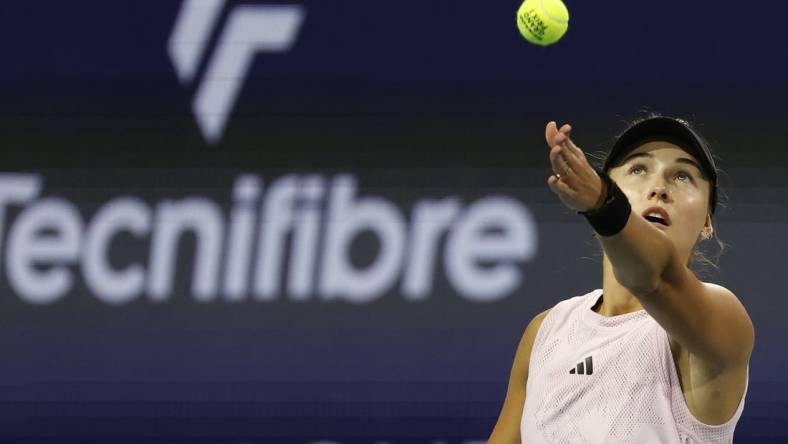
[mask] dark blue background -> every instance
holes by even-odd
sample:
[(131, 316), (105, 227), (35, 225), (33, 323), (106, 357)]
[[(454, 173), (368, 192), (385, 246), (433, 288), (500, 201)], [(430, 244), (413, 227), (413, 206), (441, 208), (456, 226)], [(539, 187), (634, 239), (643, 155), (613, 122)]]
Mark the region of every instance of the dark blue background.
[[(425, 305), (406, 305), (395, 292), (365, 307), (308, 305), (199, 306), (182, 300), (156, 307), (139, 301), (121, 308), (101, 306), (82, 291), (49, 308), (26, 306), (1, 282), (0, 440), (11, 442), (142, 442), (304, 442), (327, 438), (346, 443), (485, 440), (496, 421), (517, 342), (530, 317), (559, 301), (600, 286), (600, 266), (586, 226), (566, 211), (544, 185), (549, 171), (543, 139), (543, 124), (552, 118), (573, 123), (577, 141), (589, 151), (604, 150), (625, 121), (645, 109), (679, 115), (697, 123), (719, 156), (730, 207), (719, 212), (719, 233), (731, 246), (711, 280), (735, 290), (754, 320), (757, 338), (746, 405), (735, 442), (784, 443), (788, 401), (784, 283), (785, 230), (788, 226), (786, 42), (785, 3), (683, 2), (568, 1), (570, 29), (561, 42), (546, 49), (529, 45), (517, 34), (514, 17), (518, 2), (438, 1), (303, 1), (307, 18), (290, 53), (258, 56), (219, 145), (205, 144), (190, 109), (195, 86), (181, 86), (165, 49), (181, 3), (177, 1), (57, 1), (1, 2), (0, 139), (6, 171), (39, 171), (47, 176), (46, 193), (79, 201), (88, 214), (100, 200), (135, 192), (153, 201), (160, 194), (188, 195), (200, 187), (222, 197), (237, 172), (256, 171), (269, 178), (288, 172), (357, 172), (369, 194), (388, 195), (405, 206), (417, 196), (501, 192), (523, 199), (536, 213), (540, 227), (540, 259), (526, 266), (526, 283), (519, 293), (494, 304), (479, 306), (462, 301), (444, 285)], [(232, 6), (259, 2), (229, 2), (221, 23)]]

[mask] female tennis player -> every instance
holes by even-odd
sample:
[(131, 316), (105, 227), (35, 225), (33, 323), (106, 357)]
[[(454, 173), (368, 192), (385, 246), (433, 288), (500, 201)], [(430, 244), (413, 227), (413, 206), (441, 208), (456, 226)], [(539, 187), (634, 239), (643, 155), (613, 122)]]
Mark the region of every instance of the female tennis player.
[(636, 122), (620, 135), (600, 169), (592, 168), (582, 150), (570, 139), (571, 126), (548, 122), (546, 136), (553, 173), (546, 182), (562, 203), (587, 219), (603, 249), (602, 288), (563, 301), (534, 317), (526, 328), (516, 352), (503, 407), (488, 442), (493, 443), (730, 443), (743, 407), (748, 384), (749, 361), (754, 342), (754, 329), (748, 314), (734, 293), (722, 286), (700, 281), (688, 266), (697, 244), (712, 237), (717, 194), (717, 170), (706, 142), (683, 120), (655, 115)]

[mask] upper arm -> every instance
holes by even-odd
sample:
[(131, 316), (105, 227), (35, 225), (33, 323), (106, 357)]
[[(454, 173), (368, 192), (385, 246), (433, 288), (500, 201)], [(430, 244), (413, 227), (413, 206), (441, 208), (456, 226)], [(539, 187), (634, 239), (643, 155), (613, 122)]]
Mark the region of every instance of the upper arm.
[(754, 326), (744, 307), (735, 295), (725, 287), (700, 281), (686, 266), (671, 266), (666, 272), (652, 293), (638, 298), (650, 315), (665, 329), (667, 333), (692, 354), (715, 366), (730, 368), (748, 363), (754, 342)]
[(517, 348), (509, 379), (505, 400), (497, 422), (488, 441), (489, 444), (508, 443), (520, 444), (520, 426), (526, 394), (526, 387), (531, 351), (536, 335), (543, 320), (549, 311), (548, 309), (534, 317), (525, 329)]

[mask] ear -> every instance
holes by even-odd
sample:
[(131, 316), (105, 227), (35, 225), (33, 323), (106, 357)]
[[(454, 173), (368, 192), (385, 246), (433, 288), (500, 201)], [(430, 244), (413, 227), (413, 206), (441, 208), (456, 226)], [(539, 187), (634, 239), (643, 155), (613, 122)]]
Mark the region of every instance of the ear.
[(710, 213), (707, 213), (706, 221), (703, 228), (701, 232), (700, 239), (703, 240), (707, 240), (712, 238), (714, 229), (713, 230), (713, 225)]

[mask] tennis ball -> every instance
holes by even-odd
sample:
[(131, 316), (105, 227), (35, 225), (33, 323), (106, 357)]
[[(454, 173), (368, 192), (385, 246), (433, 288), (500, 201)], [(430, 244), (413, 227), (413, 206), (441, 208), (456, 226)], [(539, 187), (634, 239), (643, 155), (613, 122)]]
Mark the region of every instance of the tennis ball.
[(568, 10), (561, 0), (525, 0), (517, 11), (517, 25), (520, 32), (526, 40), (536, 45), (545, 46), (555, 43), (567, 32), (569, 16)]

